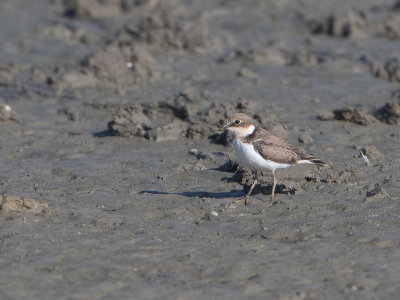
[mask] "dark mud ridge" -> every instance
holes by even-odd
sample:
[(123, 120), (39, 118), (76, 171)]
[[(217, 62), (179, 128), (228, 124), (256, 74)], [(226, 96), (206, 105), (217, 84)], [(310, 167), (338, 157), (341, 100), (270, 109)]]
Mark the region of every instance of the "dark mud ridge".
[(257, 103), (244, 99), (230, 102), (210, 104), (210, 99), (201, 95), (197, 95), (192, 91), (183, 91), (171, 100), (162, 101), (151, 104), (143, 104), (137, 103), (133, 105), (125, 106), (117, 109), (113, 116), (113, 120), (108, 123), (108, 128), (112, 134), (125, 137), (133, 136), (142, 137), (159, 142), (163, 141), (176, 140), (183, 138), (196, 139), (210, 139), (214, 142), (219, 144), (228, 145), (232, 140), (232, 136), (227, 132), (223, 132), (222, 128), (227, 118), (234, 112), (243, 112), (250, 115), (261, 124), (273, 131), (279, 130), (284, 131), (283, 127), (274, 120), (274, 116), (257, 113)]
[(328, 114), (324, 114), (317, 117), (320, 120), (337, 120), (346, 121), (354, 123), (361, 125), (370, 125), (377, 124), (378, 120), (384, 123), (391, 125), (400, 125), (400, 105), (397, 101), (393, 101), (386, 104), (372, 113), (369, 113), (361, 109), (350, 107), (334, 110), (332, 115)]

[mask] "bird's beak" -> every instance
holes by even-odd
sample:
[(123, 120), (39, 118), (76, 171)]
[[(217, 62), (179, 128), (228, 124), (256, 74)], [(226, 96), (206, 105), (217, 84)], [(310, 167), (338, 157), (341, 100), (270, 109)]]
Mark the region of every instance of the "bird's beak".
[(231, 122), (227, 121), (223, 128), (223, 130), (225, 130), (229, 128), (231, 124), (229, 123)]

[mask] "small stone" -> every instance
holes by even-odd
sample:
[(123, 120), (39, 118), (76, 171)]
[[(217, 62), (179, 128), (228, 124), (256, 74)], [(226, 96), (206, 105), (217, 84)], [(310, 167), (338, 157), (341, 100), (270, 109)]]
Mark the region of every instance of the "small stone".
[(14, 112), (13, 112), (11, 107), (7, 104), (3, 103), (0, 100), (0, 122), (7, 121), (13, 121), (18, 123), (18, 120)]
[(218, 217), (218, 213), (215, 211), (211, 211), (211, 215), (217, 217)]

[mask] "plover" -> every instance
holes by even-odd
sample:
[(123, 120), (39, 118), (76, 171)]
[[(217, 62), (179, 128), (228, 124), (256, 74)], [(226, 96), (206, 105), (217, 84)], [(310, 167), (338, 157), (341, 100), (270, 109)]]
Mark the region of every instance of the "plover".
[(255, 179), (248, 192), (245, 199), (245, 204), (247, 204), (252, 191), (257, 182), (258, 171), (272, 171), (273, 183), (271, 198), (271, 203), (273, 200), (276, 184), (275, 170), (285, 168), (299, 164), (313, 164), (321, 166), (326, 164), (323, 161), (311, 155), (306, 155), (296, 150), (284, 139), (274, 135), (265, 129), (255, 126), (252, 120), (248, 115), (241, 113), (235, 113), (228, 119), (224, 128), (234, 132), (235, 136), (234, 144), (235, 156), (241, 165), (255, 171)]

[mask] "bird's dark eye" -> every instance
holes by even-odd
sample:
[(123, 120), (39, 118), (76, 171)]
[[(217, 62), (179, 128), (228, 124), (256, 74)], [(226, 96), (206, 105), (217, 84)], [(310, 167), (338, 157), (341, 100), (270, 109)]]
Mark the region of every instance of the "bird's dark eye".
[(235, 123), (237, 125), (238, 125), (242, 122), (239, 120), (235, 120), (234, 124)]

